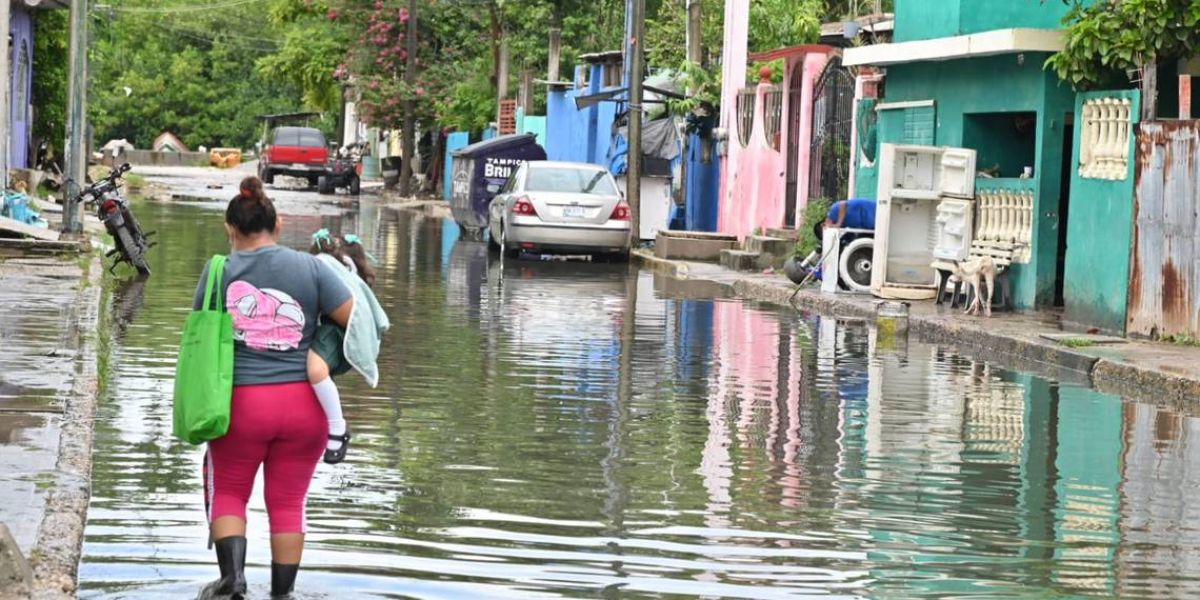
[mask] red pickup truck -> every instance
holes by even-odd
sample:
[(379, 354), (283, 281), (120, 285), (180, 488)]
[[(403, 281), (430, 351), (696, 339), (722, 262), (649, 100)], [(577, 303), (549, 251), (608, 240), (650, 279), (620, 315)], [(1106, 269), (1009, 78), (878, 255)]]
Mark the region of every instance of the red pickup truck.
[(307, 179), (310, 186), (317, 186), (319, 177), (325, 173), (329, 152), (325, 138), (319, 129), (308, 127), (278, 127), (271, 132), (269, 145), (264, 148), (259, 164), (259, 175), (264, 183), (272, 185), (275, 175), (284, 175)]

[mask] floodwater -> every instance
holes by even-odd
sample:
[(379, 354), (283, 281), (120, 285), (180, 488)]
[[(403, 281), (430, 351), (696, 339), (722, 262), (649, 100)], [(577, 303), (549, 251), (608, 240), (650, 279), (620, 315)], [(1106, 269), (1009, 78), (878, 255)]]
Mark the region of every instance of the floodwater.
[[(383, 381), (374, 391), (349, 375), (339, 381), (355, 438), (347, 464), (319, 467), (309, 500), (310, 538), (298, 587), (303, 598), (631, 598), (1194, 597), (1200, 580), (1200, 420), (1011, 370), (929, 344), (880, 342), (870, 327), (719, 297), (719, 291), (618, 265), (498, 261), (480, 244), (458, 241), (452, 223), (414, 213), (381, 211), (366, 204), (357, 213), (287, 217), (287, 243), (300, 246), (317, 227), (360, 232), (383, 263), (377, 290), (394, 323), (381, 356)], [(217, 574), (205, 533), (198, 450), (171, 438), (171, 380), (179, 330), (205, 257), (226, 249), (218, 211), (208, 207), (140, 204), (138, 217), (161, 234), (149, 282), (113, 282), (111, 370), (97, 428), (93, 494), (81, 573), (83, 598), (187, 598)], [(255, 597), (266, 597), (269, 559), (265, 516), (257, 490), (250, 517), (249, 577)]]

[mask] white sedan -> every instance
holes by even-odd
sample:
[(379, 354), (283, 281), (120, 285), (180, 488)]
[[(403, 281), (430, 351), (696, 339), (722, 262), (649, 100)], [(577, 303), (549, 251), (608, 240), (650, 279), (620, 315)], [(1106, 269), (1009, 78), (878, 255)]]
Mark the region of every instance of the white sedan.
[(631, 226), (629, 206), (623, 199), (612, 176), (605, 168), (593, 164), (541, 161), (531, 161), (520, 166), (499, 191), (490, 204), (489, 217), (489, 244), (512, 258), (522, 252), (606, 255), (627, 258), (631, 247)]

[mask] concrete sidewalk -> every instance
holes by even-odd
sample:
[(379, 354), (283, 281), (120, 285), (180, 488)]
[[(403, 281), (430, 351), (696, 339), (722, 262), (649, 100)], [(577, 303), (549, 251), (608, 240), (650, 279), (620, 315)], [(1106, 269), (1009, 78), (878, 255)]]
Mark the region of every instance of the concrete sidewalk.
[(9, 308), (0, 312), (0, 336), (4, 341), (0, 362), (0, 499), (0, 523), (6, 524), (20, 553), (30, 559), (35, 579), (30, 590), (14, 584), (0, 591), (0, 597), (72, 597), (88, 499), (93, 421), (97, 386), (97, 345), (101, 266), (97, 258), (88, 254), (63, 256), (6, 258), (0, 262), (0, 304)]
[[(923, 340), (955, 346), (969, 353), (998, 359), (999, 363), (1066, 380), (1085, 380), (1098, 390), (1192, 411), (1200, 408), (1200, 348), (1148, 341), (1124, 340), (1113, 343), (1097, 336), (1073, 335), (1069, 337), (1093, 344), (1083, 347), (1069, 347), (1044, 336), (1064, 335), (1058, 314), (996, 312), (989, 318), (963, 315), (962, 310), (923, 301), (911, 303), (909, 331)], [(679, 278), (709, 281), (727, 286), (743, 298), (779, 304), (789, 304), (798, 308), (851, 319), (874, 319), (876, 298), (852, 294), (826, 294), (810, 287), (795, 293), (796, 286), (780, 274), (759, 274), (733, 271), (714, 264), (660, 259), (645, 250), (634, 253), (635, 260)]]

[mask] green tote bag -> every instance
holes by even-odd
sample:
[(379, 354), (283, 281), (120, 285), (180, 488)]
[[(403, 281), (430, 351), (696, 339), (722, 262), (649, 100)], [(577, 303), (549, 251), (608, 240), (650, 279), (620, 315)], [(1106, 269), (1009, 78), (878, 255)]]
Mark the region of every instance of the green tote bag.
[(224, 304), (223, 273), (226, 257), (218, 255), (212, 258), (209, 266), (203, 303), (200, 309), (189, 313), (184, 327), (174, 386), (173, 431), (175, 436), (192, 444), (199, 444), (225, 435), (228, 431), (233, 380), (234, 351), (232, 318)]

